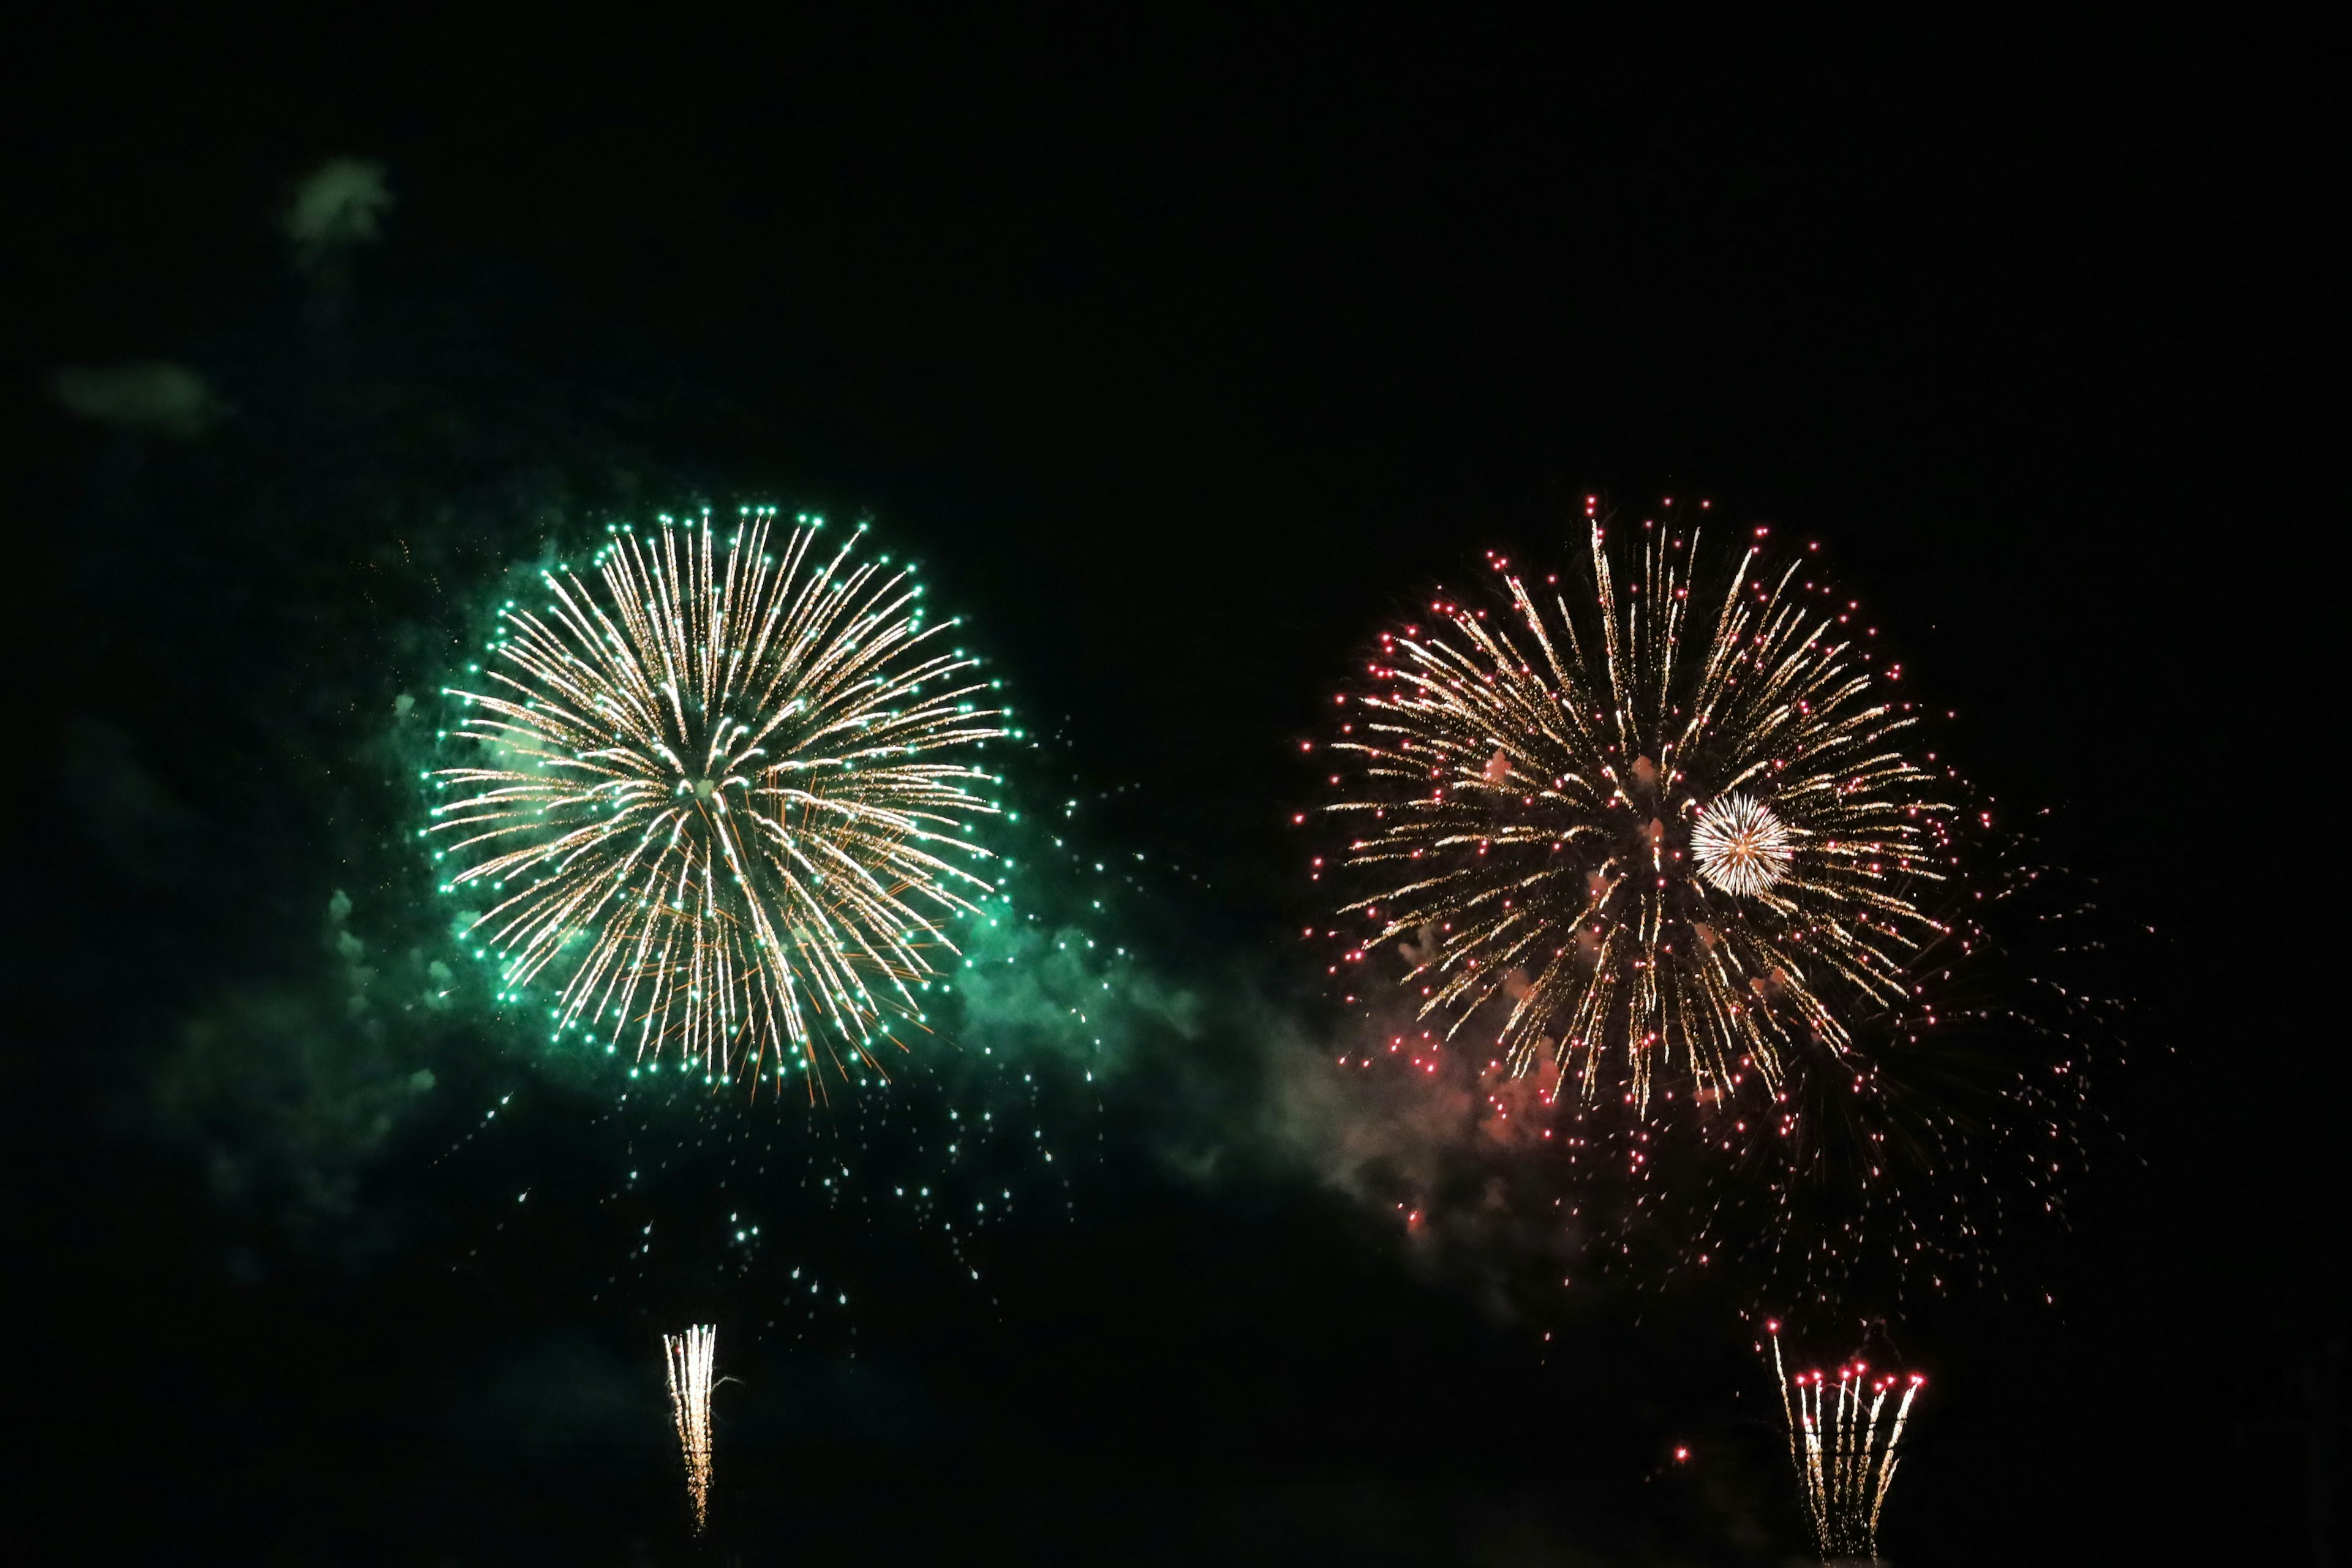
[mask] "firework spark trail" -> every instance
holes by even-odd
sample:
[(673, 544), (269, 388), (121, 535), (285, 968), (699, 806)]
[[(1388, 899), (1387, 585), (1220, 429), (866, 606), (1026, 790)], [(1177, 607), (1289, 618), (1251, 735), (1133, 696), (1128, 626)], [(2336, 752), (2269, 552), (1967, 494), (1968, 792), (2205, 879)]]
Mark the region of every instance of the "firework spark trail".
[[(1781, 1353), (1778, 1321), (1766, 1324), (1790, 1441), (1791, 1460), (1822, 1559), (1876, 1556), (1876, 1535), (1912, 1405), (1926, 1380), (1921, 1374), (1871, 1376), (1867, 1364), (1859, 1359), (1839, 1368), (1833, 1395), (1823, 1373), (1816, 1370), (1788, 1375)], [(1888, 1396), (1899, 1383), (1904, 1390), (1882, 1447), (1879, 1424)]]
[(965, 865), (986, 855), (965, 838), (971, 819), (997, 810), (980, 788), (998, 782), (965, 756), (1008, 733), (971, 658), (938, 643), (955, 620), (926, 626), (912, 567), (856, 559), (859, 531), (829, 557), (814, 549), (820, 521), (803, 520), (771, 543), (773, 509), (746, 509), (723, 542), (708, 516), (641, 535), (620, 526), (594, 557), (591, 580), (567, 570), (543, 573), (544, 607), (503, 606), (482, 690), (448, 690), (467, 710), (455, 733), (478, 744), (482, 763), (431, 773), (434, 788), (460, 795), (434, 808), (430, 830), (462, 864), (442, 889), (490, 894), (470, 933), (499, 956), (502, 1001), (520, 1000), (536, 981), (553, 981), (552, 1034), (579, 1030), (642, 1059), (670, 1047), (711, 1073), (803, 1070), (814, 1099), (843, 1043), (865, 1068), (884, 1072), (877, 1047), (927, 1021), (920, 995), (946, 975), (947, 921), (975, 910), (992, 885)]
[(664, 1335), (665, 1356), (675, 1424), (681, 1447), (698, 1535), (706, 1527), (713, 1460), (710, 1402), (715, 1364), (715, 1325), (696, 1325), (678, 1335)]
[(1449, 1038), (1490, 1002), (1506, 1005), (1496, 1036), (1507, 1073), (1527, 1074), (1554, 1058), (1589, 1101), (1614, 1059), (1635, 1106), (1645, 1108), (1665, 1068), (1685, 1070), (1699, 1095), (1718, 1099), (1751, 1079), (1777, 1092), (1793, 1051), (1852, 1052), (1852, 1014), (1901, 1001), (1910, 963), (1945, 930), (1921, 901), (1949, 877), (1949, 804), (1900, 744), (1913, 708), (1886, 695), (1864, 632), (1797, 561), (1769, 569), (1760, 543), (1745, 551), (1716, 590), (1706, 588), (1698, 531), (1645, 528), (1632, 571), (1621, 575), (1597, 519), (1591, 527), (1590, 601), (1555, 591), (1547, 608), (1528, 582), (1497, 559), (1508, 610), (1438, 602), (1435, 626), (1391, 632), (1335, 749), (1360, 769), (1350, 792), (1328, 808), (1359, 825), (1345, 862), (1363, 885), (1342, 910), (1370, 924), (1350, 963), (1397, 942), (1423, 1018), (1442, 1015)]
[(1898, 1451), (1912, 1403), (1925, 1380), (1916, 1375), (1910, 1379), (1899, 1405), (1884, 1453), (1872, 1499), (1867, 1528), (1869, 1538), (1874, 1542), (1885, 1500), (1899, 1459)]

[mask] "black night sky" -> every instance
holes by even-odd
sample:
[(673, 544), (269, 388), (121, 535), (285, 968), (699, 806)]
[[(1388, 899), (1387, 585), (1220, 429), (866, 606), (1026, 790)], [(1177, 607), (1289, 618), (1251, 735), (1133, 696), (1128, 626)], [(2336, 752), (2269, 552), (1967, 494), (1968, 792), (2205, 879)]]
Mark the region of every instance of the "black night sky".
[[(1462, 17), (797, 19), (689, 39), (636, 19), (447, 13), (225, 28), (203, 15), (82, 15), (12, 61), (12, 621), (11, 1018), (0, 1057), (17, 1505), (15, 1562), (1775, 1564), (1812, 1559), (1749, 1320), (1783, 1310), (1824, 1357), (1852, 1351), (1889, 1302), (1600, 1268), (1544, 1297), (1508, 1236), (1443, 1255), (1253, 1140), (1273, 1031), (1328, 1018), (1298, 812), (1320, 797), (1298, 754), (1372, 635), (1435, 583), (1469, 582), (1485, 550), (1566, 560), (1591, 493), (1636, 515), (1674, 495), (1811, 541), (1897, 643), (1969, 773), (2095, 889), (2130, 1047), (2098, 1071), (2070, 1228), (1993, 1237), (1997, 1285), (1912, 1293), (1869, 1340), (1932, 1373), (1882, 1539), (1896, 1563), (2333, 1562), (2342, 1553), (2343, 1049), (2329, 813), (2340, 721), (2338, 244), (2342, 182), (2318, 41), (2188, 26), (1895, 20), (1810, 36)], [(740, 1102), (667, 1118), (668, 1180), (614, 1200), (626, 1120), (476, 1016), (365, 1031), (356, 987), (434, 916), (393, 731), (395, 700), (436, 683), (497, 575), (574, 522), (713, 499), (870, 518), (963, 616), (1050, 746), (1027, 764), (1091, 857), (1142, 861), (1106, 925), (1225, 1024), (1034, 1102), (1069, 1157), (952, 1256), (937, 1227), (805, 1196), (820, 1148), (884, 1169), (909, 1125)], [(689, 1320), (719, 1322), (719, 1488), (709, 1535), (690, 1536), (656, 1338)], [(329, 157), (380, 161), (393, 201), (372, 241), (298, 258), (280, 221), (301, 180)], [(795, 1258), (855, 1299), (771, 1331)], [(742, 1203), (786, 1238), (739, 1257), (715, 1227)], [(679, 1246), (628, 1257), (639, 1219)]]

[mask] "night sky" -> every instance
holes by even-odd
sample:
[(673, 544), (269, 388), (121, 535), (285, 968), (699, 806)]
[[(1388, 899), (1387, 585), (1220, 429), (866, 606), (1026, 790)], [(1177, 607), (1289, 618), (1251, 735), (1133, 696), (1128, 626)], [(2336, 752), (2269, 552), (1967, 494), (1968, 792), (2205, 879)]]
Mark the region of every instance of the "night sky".
[[(1780, 1310), (1827, 1358), (1871, 1340), (1932, 1374), (1882, 1539), (1895, 1563), (2309, 1562), (2341, 1516), (2343, 1053), (2329, 816), (2338, 727), (2336, 155), (2314, 41), (2162, 26), (1885, 26), (1805, 37), (1505, 23), (896, 21), (682, 37), (574, 16), (506, 31), (460, 12), (370, 31), (86, 18), (15, 60), (9, 369), (16, 752), (4, 1113), (18, 1461), (39, 1483), (8, 1525), (17, 1561), (1753, 1563), (1811, 1560), (1750, 1320)], [(1546, 1296), (1511, 1237), (1435, 1253), (1261, 1138), (1270, 1052), (1328, 1024), (1298, 812), (1322, 782), (1297, 759), (1376, 630), (1492, 550), (1568, 560), (1591, 493), (1635, 516), (1671, 495), (1809, 541), (1896, 642), (1968, 773), (2095, 889), (2129, 1047), (2098, 1071), (2069, 1228), (1993, 1237), (1997, 1285), (1842, 1300), (1725, 1272), (1669, 1282), (1599, 1270)], [(822, 1149), (883, 1171), (960, 1090), (947, 1073), (899, 1121), (718, 1100), (639, 1126), (478, 1016), (360, 1031), (342, 989), (433, 924), (393, 704), (441, 680), (499, 574), (581, 522), (712, 499), (864, 518), (916, 556), (1048, 743), (1023, 764), (1092, 858), (1139, 867), (1099, 929), (1210, 1010), (1198, 1037), (1141, 1043), (1096, 1086), (1024, 1087), (1024, 1113), (1074, 1152), (954, 1254), (937, 1227), (805, 1194)], [(689, 1538), (656, 1338), (690, 1320), (721, 1324), (718, 1499), (709, 1538)], [(376, 239), (305, 266), (278, 224), (299, 181), (331, 156), (380, 160), (394, 200)], [(153, 361), (202, 378), (196, 403), (92, 408), (88, 371)], [(794, 1258), (854, 1299), (771, 1331)], [(719, 1211), (757, 1204), (786, 1237), (756, 1258), (724, 1246)], [(657, 1144), (676, 1169), (651, 1192), (612, 1201), (619, 1168)], [(656, 1262), (627, 1256), (640, 1218), (682, 1238)]]

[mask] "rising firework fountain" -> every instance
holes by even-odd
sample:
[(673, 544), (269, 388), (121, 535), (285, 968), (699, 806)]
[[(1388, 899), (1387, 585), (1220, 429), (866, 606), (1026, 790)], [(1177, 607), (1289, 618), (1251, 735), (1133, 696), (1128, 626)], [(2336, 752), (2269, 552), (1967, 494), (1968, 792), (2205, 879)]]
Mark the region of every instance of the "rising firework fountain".
[[(1899, 1447), (1915, 1398), (1927, 1379), (1919, 1373), (1874, 1373), (1859, 1358), (1838, 1367), (1832, 1374), (1813, 1369), (1790, 1376), (1782, 1361), (1778, 1321), (1766, 1324), (1789, 1437), (1791, 1461), (1824, 1563), (1875, 1562), (1877, 1533), (1884, 1504), (1899, 1459)], [(1890, 1415), (1887, 1403), (1900, 1394)]]
[(712, 1473), (711, 1396), (715, 1365), (715, 1325), (696, 1325), (678, 1335), (664, 1335), (665, 1356), (675, 1425), (681, 1447), (697, 1534), (706, 1529)]

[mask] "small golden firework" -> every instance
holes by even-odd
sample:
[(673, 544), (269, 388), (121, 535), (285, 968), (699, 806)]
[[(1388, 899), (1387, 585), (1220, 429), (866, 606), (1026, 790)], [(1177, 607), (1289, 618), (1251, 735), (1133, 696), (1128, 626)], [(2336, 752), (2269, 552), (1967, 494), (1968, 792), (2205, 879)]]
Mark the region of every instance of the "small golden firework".
[(682, 1450), (696, 1533), (706, 1529), (713, 1466), (711, 1404), (715, 1367), (715, 1325), (696, 1325), (678, 1335), (664, 1335), (665, 1356), (675, 1425)]

